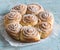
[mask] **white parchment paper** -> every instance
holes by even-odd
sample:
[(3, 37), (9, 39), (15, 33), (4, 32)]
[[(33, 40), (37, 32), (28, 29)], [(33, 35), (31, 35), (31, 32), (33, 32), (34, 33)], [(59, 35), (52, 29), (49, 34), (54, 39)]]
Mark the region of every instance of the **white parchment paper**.
[(5, 17), (1, 16), (0, 17), (0, 32), (2, 33), (0, 33), (4, 38), (7, 42), (8, 40), (8, 43), (12, 46), (25, 46), (35, 44), (44, 42), (50, 38), (53, 37), (51, 38), (55, 38), (59, 35), (57, 34), (60, 26), (55, 22), (54, 23), (53, 31), (52, 32), (50, 36), (49, 37), (38, 42), (30, 43), (22, 43), (18, 41), (13, 40), (6, 32), (4, 28), (3, 19)]

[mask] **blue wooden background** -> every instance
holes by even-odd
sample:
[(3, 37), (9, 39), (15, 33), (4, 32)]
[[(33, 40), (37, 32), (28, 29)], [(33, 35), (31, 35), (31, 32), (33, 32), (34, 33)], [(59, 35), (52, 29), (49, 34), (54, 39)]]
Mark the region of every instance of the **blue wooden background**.
[[(33, 3), (37, 3), (41, 4), (44, 8), (50, 11), (54, 14), (55, 21), (60, 25), (60, 0), (0, 0), (0, 15), (3, 15), (7, 13), (7, 11), (8, 13), (10, 9), (15, 5), (22, 3), (26, 4)], [(0, 36), (0, 50), (60, 50), (60, 36), (59, 35), (54, 39), (52, 39), (52, 38), (43, 43), (38, 44), (24, 47), (13, 47), (8, 44), (8, 41), (7, 43), (1, 35)], [(59, 34), (60, 32), (59, 30), (57, 34)]]

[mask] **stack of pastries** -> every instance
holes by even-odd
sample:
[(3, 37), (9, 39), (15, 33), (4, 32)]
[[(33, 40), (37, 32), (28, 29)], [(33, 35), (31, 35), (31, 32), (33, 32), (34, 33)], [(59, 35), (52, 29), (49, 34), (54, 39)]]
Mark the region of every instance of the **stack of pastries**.
[(39, 39), (44, 39), (48, 37), (51, 33), (53, 28), (53, 23), (54, 19), (52, 13), (49, 12), (44, 9), (41, 5), (37, 4), (32, 4), (24, 5), (26, 4), (22, 4), (15, 6), (11, 9), (9, 13), (4, 16), (4, 23), (5, 29), (8, 35), (12, 37), (12, 38), (21, 42), (36, 42), (41, 40)]

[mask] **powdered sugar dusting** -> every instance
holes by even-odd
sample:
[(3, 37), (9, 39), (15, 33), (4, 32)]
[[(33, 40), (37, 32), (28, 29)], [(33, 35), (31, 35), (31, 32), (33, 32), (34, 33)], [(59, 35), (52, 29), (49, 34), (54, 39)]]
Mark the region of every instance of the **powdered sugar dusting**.
[(31, 14), (27, 14), (22, 17), (24, 18), (25, 17), (29, 17), (29, 16), (33, 19), (31, 20), (37, 21), (38, 19), (35, 15)]
[(14, 22), (16, 23), (11, 23), (7, 25), (6, 29), (12, 32), (16, 32), (15, 33), (19, 32), (22, 26), (23, 25), (19, 25), (21, 24)]

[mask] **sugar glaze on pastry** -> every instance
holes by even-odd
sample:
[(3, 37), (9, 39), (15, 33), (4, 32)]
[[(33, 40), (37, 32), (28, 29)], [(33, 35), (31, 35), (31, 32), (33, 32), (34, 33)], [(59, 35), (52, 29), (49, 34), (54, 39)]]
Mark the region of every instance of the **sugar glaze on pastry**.
[(44, 11), (43, 7), (41, 5), (35, 4), (29, 4), (27, 7), (27, 13), (29, 13), (37, 15), (39, 12)]
[(39, 26), (39, 28), (42, 32), (41, 38), (43, 38), (41, 39), (45, 38), (51, 33), (52, 29), (52, 25), (50, 23), (46, 22), (42, 22)]
[(40, 36), (38, 31), (33, 27), (29, 26), (24, 26), (22, 29), (20, 36), (20, 40), (24, 42), (30, 42), (39, 41), (40, 40)]
[(25, 14), (27, 9), (27, 5), (23, 4), (19, 4), (21, 5), (18, 5), (12, 8), (11, 11), (16, 11), (20, 13), (22, 15), (24, 15)]
[(24, 25), (33, 25), (33, 26), (37, 24), (38, 20), (38, 19), (35, 15), (31, 14), (25, 14), (22, 19), (22, 22), (20, 22)]
[(6, 25), (14, 21), (20, 22), (22, 18), (21, 14), (20, 14), (17, 12), (10, 12), (4, 16), (4, 24)]
[(44, 22), (48, 22), (52, 24), (53, 26), (54, 17), (53, 19), (53, 14), (47, 11), (43, 11), (38, 14), (38, 18), (43, 22), (44, 20)]

